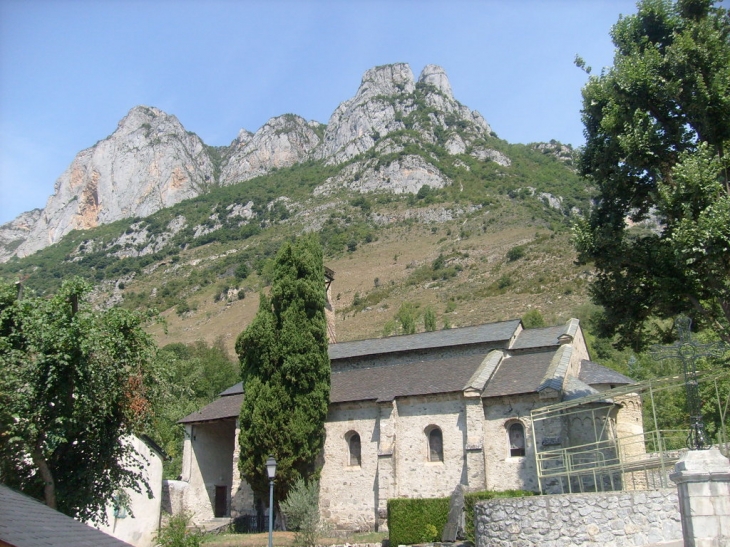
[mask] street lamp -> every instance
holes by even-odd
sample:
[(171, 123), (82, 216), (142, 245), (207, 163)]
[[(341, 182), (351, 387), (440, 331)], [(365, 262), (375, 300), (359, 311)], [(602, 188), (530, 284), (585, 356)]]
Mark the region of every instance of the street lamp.
[(266, 461), (267, 476), (268, 475), (270, 487), (269, 506), (269, 538), (268, 547), (273, 547), (273, 517), (274, 513), (273, 496), (274, 479), (276, 471), (276, 461), (271, 454)]

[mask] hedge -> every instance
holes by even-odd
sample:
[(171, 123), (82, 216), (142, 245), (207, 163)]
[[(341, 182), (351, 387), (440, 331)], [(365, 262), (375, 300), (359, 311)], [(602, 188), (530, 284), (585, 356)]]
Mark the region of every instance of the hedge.
[(406, 545), (436, 541), (440, 541), (443, 530), (447, 522), (450, 498), (415, 499), (406, 499), (400, 498), (387, 500), (388, 516), (389, 542), (391, 546)]

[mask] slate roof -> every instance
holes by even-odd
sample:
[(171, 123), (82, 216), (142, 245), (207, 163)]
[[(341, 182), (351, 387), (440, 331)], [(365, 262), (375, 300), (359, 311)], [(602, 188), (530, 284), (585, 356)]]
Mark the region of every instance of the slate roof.
[(635, 381), (618, 372), (597, 363), (587, 360), (581, 360), (581, 369), (578, 378), (584, 383), (589, 385), (604, 384), (626, 385), (635, 383)]
[(598, 391), (573, 376), (566, 379), (564, 386), (564, 392), (562, 400), (565, 401), (573, 400), (591, 395), (597, 394)]
[(504, 359), (499, 366), (483, 392), (481, 397), (494, 397), (537, 392), (556, 352), (538, 352), (527, 354), (520, 354)]
[[(338, 403), (360, 401), (389, 401), (397, 397), (462, 392), (490, 350), (481, 353), (365, 368), (332, 371), (330, 403)], [(522, 330), (508, 351), (518, 350), (516, 354), (504, 359), (488, 382), (482, 396), (493, 397), (537, 392), (544, 383), (552, 360), (561, 347), (560, 336), (574, 333), (578, 322), (573, 320), (561, 326)], [(507, 345), (520, 325), (519, 319), (497, 323), (410, 335), (331, 344), (328, 351), (331, 360), (383, 355), (468, 345), (489, 344), (507, 349)], [(219, 399), (182, 419), (178, 423), (198, 423), (238, 417), (243, 397), (242, 382), (223, 391)], [(599, 371), (594, 366), (613, 372), (593, 363), (583, 367), (586, 373), (596, 378)], [(618, 378), (612, 376), (610, 383), (621, 383)], [(581, 376), (583, 383), (595, 383), (587, 381)]]
[(502, 342), (506, 342), (511, 338), (518, 327), (520, 319), (475, 326), (398, 336), (338, 343), (329, 345), (329, 356), (331, 360), (410, 351), (420, 351), (438, 348), (445, 348), (464, 345)]
[(219, 396), (223, 397), (225, 396), (239, 394), (243, 393), (243, 387), (242, 382), (239, 382), (220, 393)]
[(18, 547), (131, 547), (129, 544), (67, 516), (26, 495), (17, 492), (0, 483), (0, 544)]
[(532, 349), (555, 346), (559, 346), (559, 337), (567, 332), (566, 324), (552, 327), (526, 329), (521, 332), (510, 349), (514, 350), (527, 349)]
[[(239, 393), (231, 395), (223, 396), (197, 411), (192, 413), (178, 421), (178, 423), (196, 423), (213, 421), (238, 417), (240, 413), (243, 400), (243, 394), (242, 389)], [(231, 387), (226, 392), (234, 389), (236, 386)]]
[(452, 358), (431, 360), (380, 367), (348, 370), (332, 373), (330, 402), (337, 403), (366, 400), (390, 401), (397, 397), (457, 392), (462, 391), (486, 355), (480, 354)]

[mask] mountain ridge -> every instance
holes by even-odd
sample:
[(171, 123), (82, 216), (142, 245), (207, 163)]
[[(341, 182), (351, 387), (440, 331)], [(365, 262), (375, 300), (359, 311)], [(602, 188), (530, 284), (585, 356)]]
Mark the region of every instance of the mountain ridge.
[[(209, 147), (195, 133), (187, 132), (177, 118), (154, 107), (136, 106), (120, 121), (114, 133), (79, 153), (55, 183), (53, 194), (40, 214), (25, 213), (0, 227), (0, 263), (14, 256), (23, 257), (57, 242), (72, 230), (90, 228), (125, 218), (148, 216), (158, 210), (206, 192), (215, 185), (229, 185), (310, 160), (321, 160), (330, 165), (342, 165), (374, 149), (379, 154), (398, 154), (418, 140), (433, 144), (445, 139), (444, 147), (451, 154), (469, 153), (481, 160), (509, 164), (507, 156), (484, 145), (493, 135), (491, 128), (481, 115), (455, 101), (446, 72), (438, 65), (426, 65), (416, 81), (407, 63), (397, 63), (372, 68), (365, 72), (355, 96), (339, 104), (326, 125), (290, 113), (272, 118), (254, 133), (242, 129), (228, 147)], [(368, 192), (378, 190), (415, 193), (425, 184), (442, 186), (451, 182), (421, 158), (401, 158), (377, 169), (365, 164), (351, 170), (353, 179), (359, 171), (367, 170), (367, 184), (353, 184), (353, 180), (334, 180), (332, 184), (349, 184), (350, 189)]]
[[(563, 322), (586, 302), (591, 268), (576, 264), (569, 228), (576, 215), (589, 209), (594, 192), (575, 172), (576, 151), (560, 143), (511, 144), (498, 138), (481, 115), (455, 101), (442, 68), (429, 65), (416, 80), (406, 64), (372, 68), (364, 77), (357, 94), (341, 104), (326, 125), (290, 113), (272, 118), (254, 133), (242, 129), (229, 146), (211, 147), (183, 128), (175, 117), (150, 107), (134, 107), (114, 133), (81, 155), (79, 183), (68, 191), (61, 212), (81, 203), (94, 209), (126, 190), (132, 198), (122, 219), (101, 216), (58, 237), (56, 242), (24, 257), (12, 256), (0, 265), (0, 278), (22, 282), (27, 294), (52, 294), (63, 280), (78, 275), (95, 284), (95, 305), (159, 311), (168, 328), (149, 327), (159, 344), (201, 339), (211, 344), (221, 336), (228, 350), (257, 309), (257, 295), (268, 287), (272, 260), (281, 243), (305, 233), (317, 233), (328, 266), (336, 272), (333, 293), (338, 341), (403, 333), (403, 318), (410, 314), (418, 323), (430, 307), (442, 328), (518, 318), (529, 311), (540, 312), (547, 323)], [(2, 227), (0, 240), (11, 253), (23, 243), (17, 238), (31, 231), (50, 211), (35, 210)], [(175, 166), (182, 172), (177, 189), (191, 196), (147, 214), (168, 195)], [(82, 182), (96, 178), (96, 194)], [(100, 163), (104, 151), (113, 161)], [(104, 187), (107, 170), (113, 183)], [(198, 153), (205, 161), (193, 161)]]

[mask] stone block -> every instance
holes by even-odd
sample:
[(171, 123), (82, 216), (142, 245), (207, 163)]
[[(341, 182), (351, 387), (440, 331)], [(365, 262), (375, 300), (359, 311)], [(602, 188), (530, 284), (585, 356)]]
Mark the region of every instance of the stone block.
[(689, 502), (690, 512), (694, 519), (697, 516), (715, 516), (715, 510), (712, 498), (708, 496), (706, 497), (691, 497)]
[(692, 517), (692, 525), (696, 539), (719, 536), (720, 532), (720, 520), (714, 516), (694, 515)]

